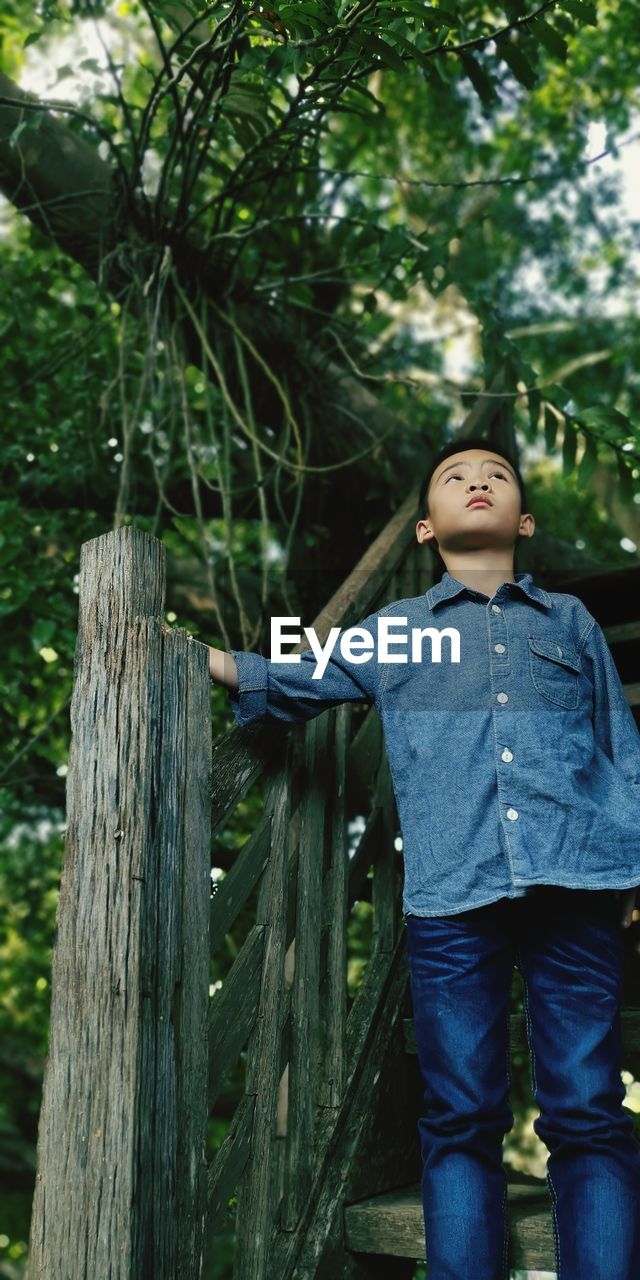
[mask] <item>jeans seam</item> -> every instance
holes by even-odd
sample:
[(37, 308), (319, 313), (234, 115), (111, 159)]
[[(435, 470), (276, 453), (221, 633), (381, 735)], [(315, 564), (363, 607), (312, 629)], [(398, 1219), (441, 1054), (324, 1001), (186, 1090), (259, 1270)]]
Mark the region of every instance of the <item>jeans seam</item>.
[(502, 1280), (508, 1280), (508, 1272), (507, 1268), (508, 1260), (508, 1249), (509, 1237), (507, 1219), (507, 1196), (508, 1186), (505, 1174), (505, 1182), (503, 1194), (503, 1220), (505, 1224), (504, 1229), (504, 1241), (502, 1265)]
[[(534, 1094), (537, 1102), (537, 1082), (535, 1068), (535, 1054), (531, 1030), (527, 981), (522, 965), (519, 965), (523, 983), (526, 1031), (529, 1051), (531, 1081)], [(551, 1194), (551, 1200), (556, 1271), (557, 1280), (561, 1280), (561, 1273), (556, 1191), (550, 1173), (547, 1159), (546, 1178), (547, 1184)]]
[[(505, 1170), (505, 1181), (503, 1193), (503, 1206), (504, 1240), (502, 1270), (502, 1276), (503, 1280), (508, 1280), (508, 1261), (509, 1239), (509, 1230), (507, 1213), (508, 1195), (508, 1180)], [(511, 1097), (512, 1080), (511, 1071), (511, 1036), (510, 1013), (510, 999), (506, 1004), (507, 1038), (507, 1072), (509, 1084), (509, 1093)]]

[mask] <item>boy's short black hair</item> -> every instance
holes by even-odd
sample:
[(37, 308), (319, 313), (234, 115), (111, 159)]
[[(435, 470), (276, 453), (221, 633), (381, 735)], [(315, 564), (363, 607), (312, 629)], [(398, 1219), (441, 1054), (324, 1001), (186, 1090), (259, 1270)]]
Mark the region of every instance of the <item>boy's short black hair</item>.
[(452, 455), (472, 449), (481, 449), (494, 452), (510, 464), (517, 478), (521, 496), (521, 512), (527, 512), (527, 501), (526, 488), (517, 462), (510, 453), (490, 439), (479, 437), (468, 437), (463, 440), (450, 442), (439, 451), (434, 458), (420, 488), (418, 507), (418, 518), (424, 518), (426, 511), (427, 497), (430, 484), (433, 474), (443, 460)]

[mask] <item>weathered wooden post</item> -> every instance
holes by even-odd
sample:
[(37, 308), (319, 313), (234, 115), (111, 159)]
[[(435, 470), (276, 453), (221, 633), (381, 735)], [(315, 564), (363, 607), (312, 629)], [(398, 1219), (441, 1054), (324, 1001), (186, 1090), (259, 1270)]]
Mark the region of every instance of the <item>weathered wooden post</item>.
[(180, 630), (164, 634), (165, 551), (158, 539), (126, 526), (82, 545), (78, 632), (71, 711), (72, 738), (67, 786), (67, 831), (52, 979), (51, 1033), (38, 1137), (38, 1167), (32, 1217), (29, 1280), (196, 1280), (201, 1276), (206, 1205), (207, 1033), (209, 966), (211, 721), (207, 649)]

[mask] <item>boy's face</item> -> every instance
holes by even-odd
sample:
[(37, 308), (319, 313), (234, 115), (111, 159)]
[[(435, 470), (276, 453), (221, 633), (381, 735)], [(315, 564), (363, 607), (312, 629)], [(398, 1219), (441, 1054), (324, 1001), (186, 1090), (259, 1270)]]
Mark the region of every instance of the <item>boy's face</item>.
[(511, 466), (495, 450), (469, 449), (445, 458), (432, 476), (427, 497), (428, 514), (417, 523), (416, 532), (419, 543), (437, 539), (439, 551), (477, 550), (485, 547), (497, 549), (513, 548), (518, 536), (532, 536), (534, 529), (534, 517), (521, 511), (521, 497), (518, 482)]

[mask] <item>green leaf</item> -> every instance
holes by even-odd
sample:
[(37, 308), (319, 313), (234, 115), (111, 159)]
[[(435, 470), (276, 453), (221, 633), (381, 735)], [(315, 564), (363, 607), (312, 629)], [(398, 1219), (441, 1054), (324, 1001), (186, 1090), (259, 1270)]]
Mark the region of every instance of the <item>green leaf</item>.
[(269, 129), (269, 121), (265, 96), (261, 87), (247, 83), (233, 85), (226, 93), (223, 104), (224, 112), (232, 115), (249, 118), (263, 133)]
[(31, 640), (34, 651), (37, 652), (43, 647), (49, 643), (55, 633), (56, 625), (54, 621), (50, 619), (38, 619), (34, 624), (31, 631)]
[(597, 26), (597, 13), (595, 4), (590, 0), (559, 0), (559, 7), (565, 10), (584, 24)]
[(622, 454), (616, 452), (617, 467), (620, 486), (619, 491), (619, 495), (623, 505), (627, 505), (633, 500), (634, 492), (634, 485), (630, 467), (627, 464)]
[(526, 11), (526, 7), (523, 0), (504, 0), (503, 7), (509, 22), (512, 23), (525, 16)]
[(514, 363), (514, 373), (517, 380), (521, 380), (526, 386), (534, 388), (538, 381), (538, 373), (530, 364), (523, 360), (517, 347), (510, 339), (507, 339), (509, 353)]
[(372, 109), (367, 112), (359, 112), (365, 119), (368, 115), (371, 119), (374, 115), (383, 116), (386, 114), (386, 108), (383, 102), (381, 101), (364, 85), (354, 81), (350, 86), (350, 93), (367, 99), (372, 105)]
[(572, 472), (575, 464), (578, 437), (576, 427), (570, 422), (565, 419), (564, 428), (564, 434), (562, 448), (562, 473), (565, 478)]
[(577, 488), (581, 489), (586, 487), (597, 465), (598, 457), (597, 441), (593, 435), (589, 433), (584, 433), (585, 447), (578, 469), (577, 476)]
[(406, 70), (409, 60), (415, 61), (426, 71), (431, 74), (434, 70), (434, 63), (433, 59), (428, 57), (414, 44), (408, 40), (394, 29), (394, 38), (396, 49), (404, 51), (408, 56), (407, 62), (403, 64)]
[(377, 7), (388, 11), (395, 12), (404, 16), (408, 14), (422, 19), (423, 23), (431, 27), (438, 26), (444, 26), (455, 29), (459, 24), (458, 20), (450, 11), (419, 3), (419, 0), (406, 0), (406, 3), (399, 4), (394, 0), (381, 0)]
[(545, 405), (544, 418), (544, 433), (546, 449), (550, 452), (554, 450), (556, 442), (558, 426), (558, 418), (551, 408)]
[[(288, 64), (293, 62), (289, 49), (285, 46), (281, 45), (274, 48), (264, 64), (264, 73), (266, 77), (272, 77), (276, 78), (282, 74), (284, 67)], [(293, 52), (298, 52), (298, 49)]]
[(38, 31), (33, 31), (28, 34), (24, 40), (23, 47), (26, 48), (35, 43), (39, 40), (44, 33), (42, 29)]
[(550, 384), (545, 389), (545, 398), (556, 406), (561, 411), (566, 408), (572, 398), (571, 393), (560, 384)]
[(460, 60), (466, 75), (486, 108), (498, 102), (498, 95), (491, 80), (481, 65), (469, 53), (461, 53)]
[[(293, 53), (293, 60), (292, 64), (294, 73), (299, 76), (303, 74), (308, 63), (308, 59), (304, 49), (294, 48)], [(342, 63), (346, 63), (348, 59), (345, 57), (335, 59), (333, 66), (334, 68)]]
[(440, 23), (451, 28), (458, 27), (458, 20), (454, 14), (447, 10), (434, 6), (424, 5), (426, 6), (420, 6), (423, 14), (427, 20), (436, 23)]
[(508, 66), (515, 78), (528, 89), (533, 89), (537, 81), (537, 76), (534, 69), (525, 57), (518, 44), (507, 38), (495, 42), (499, 55)]
[(16, 127), (11, 134), (9, 138), (9, 145), (12, 150), (15, 148), (23, 131), (28, 128), (30, 122), (26, 120), (22, 120)]
[(295, 21), (295, 18), (301, 14), (306, 17), (311, 25), (320, 30), (327, 30), (329, 26), (325, 18), (321, 16), (317, 6), (313, 6), (302, 2), (302, 0), (296, 0), (296, 4), (280, 4), (278, 8), (278, 15), (286, 26)]
[(605, 438), (613, 442), (626, 440), (633, 432), (633, 427), (628, 418), (619, 411), (611, 407), (603, 405), (594, 405), (581, 412), (579, 416), (581, 421), (590, 426), (600, 428)]
[(541, 393), (536, 389), (531, 389), (528, 394), (528, 402), (529, 418), (531, 430), (531, 437), (533, 439), (537, 430), (540, 416), (541, 402)]
[(378, 37), (370, 34), (358, 33), (354, 41), (362, 48), (366, 50), (370, 55), (379, 57), (382, 62), (391, 69), (404, 73), (406, 70), (405, 63), (392, 46)]
[(529, 24), (528, 30), (549, 53), (563, 61), (568, 57), (568, 46), (563, 36), (552, 26), (541, 18)]

